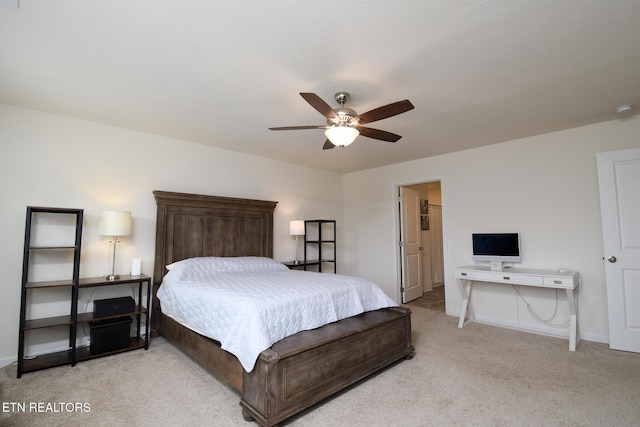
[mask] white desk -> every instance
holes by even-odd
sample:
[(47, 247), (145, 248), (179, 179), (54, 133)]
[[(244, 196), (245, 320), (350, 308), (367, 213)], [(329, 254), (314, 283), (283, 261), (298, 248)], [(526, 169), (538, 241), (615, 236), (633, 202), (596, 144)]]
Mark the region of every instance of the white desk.
[(455, 276), (459, 282), (464, 295), (458, 327), (463, 328), (468, 313), (467, 323), (474, 319), (470, 303), (473, 282), (481, 282), (502, 283), (516, 285), (540, 287), (566, 290), (570, 314), (569, 339), (569, 350), (574, 352), (580, 339), (577, 324), (577, 291), (579, 284), (579, 274), (575, 272), (561, 272), (557, 270), (543, 270), (508, 268), (501, 271), (491, 270), (489, 266), (467, 265), (455, 269)]

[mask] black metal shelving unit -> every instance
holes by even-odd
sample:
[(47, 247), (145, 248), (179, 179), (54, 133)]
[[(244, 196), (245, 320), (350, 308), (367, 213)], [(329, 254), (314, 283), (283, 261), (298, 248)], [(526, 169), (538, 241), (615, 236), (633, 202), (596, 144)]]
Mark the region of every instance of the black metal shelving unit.
[[(326, 269), (327, 264), (332, 265), (333, 273), (337, 273), (337, 262), (336, 257), (337, 253), (336, 242), (336, 220), (329, 220), (318, 219), (314, 220), (304, 220), (305, 227), (304, 244), (304, 259), (302, 263), (304, 270), (308, 270), (308, 267), (317, 267), (317, 272), (323, 272), (323, 268)], [(309, 259), (309, 255), (312, 251), (315, 257), (316, 253), (318, 258)]]
[[(76, 209), (28, 206), (26, 216), (23, 262), (19, 335), (17, 370), (17, 378), (21, 377), (23, 373), (68, 364), (74, 365), (76, 361), (75, 354), (78, 290), (83, 218), (83, 209)], [(27, 319), (29, 293), (52, 288), (68, 288), (70, 305), (68, 314), (51, 317)], [(35, 358), (25, 358), (25, 336), (30, 331), (46, 328), (61, 328), (68, 328), (69, 345), (67, 350), (41, 355)], [(60, 218), (67, 215), (72, 216), (75, 225), (74, 230), (73, 243), (34, 245), (32, 241), (38, 225), (36, 217)], [(31, 260), (38, 253), (72, 255), (72, 265), (68, 278), (60, 280), (36, 281), (31, 280)]]

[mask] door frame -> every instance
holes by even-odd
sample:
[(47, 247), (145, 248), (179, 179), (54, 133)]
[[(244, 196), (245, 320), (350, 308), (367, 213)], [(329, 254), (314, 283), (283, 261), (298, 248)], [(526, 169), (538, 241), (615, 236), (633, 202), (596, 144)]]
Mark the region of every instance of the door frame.
[(449, 306), (446, 302), (449, 300), (448, 296), (454, 287), (447, 278), (449, 277), (447, 265), (448, 265), (447, 229), (445, 180), (441, 177), (432, 177), (414, 181), (409, 181), (397, 183), (393, 185), (392, 194), (392, 198), (394, 217), (393, 225), (394, 229), (393, 233), (394, 239), (393, 243), (395, 256), (394, 261), (396, 273), (396, 294), (395, 299), (402, 305), (402, 296), (401, 292), (402, 280), (402, 272), (401, 253), (399, 244), (401, 236), (400, 231), (400, 224), (401, 218), (399, 206), (399, 195), (400, 187), (430, 183), (431, 182), (440, 182), (442, 207), (442, 224), (443, 246), (444, 282), (445, 300), (445, 308), (446, 314), (450, 314)]

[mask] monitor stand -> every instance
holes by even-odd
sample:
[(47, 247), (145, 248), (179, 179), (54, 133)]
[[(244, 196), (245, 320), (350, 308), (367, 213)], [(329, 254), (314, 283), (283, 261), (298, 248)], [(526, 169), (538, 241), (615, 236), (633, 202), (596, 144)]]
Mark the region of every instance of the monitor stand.
[(502, 261), (491, 261), (490, 264), (490, 269), (493, 271), (503, 271), (503, 265)]

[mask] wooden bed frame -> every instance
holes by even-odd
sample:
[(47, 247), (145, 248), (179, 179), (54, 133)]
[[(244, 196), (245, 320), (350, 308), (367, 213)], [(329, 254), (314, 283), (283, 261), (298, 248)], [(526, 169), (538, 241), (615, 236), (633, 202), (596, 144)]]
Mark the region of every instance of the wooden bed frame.
[(157, 207), (157, 221), (152, 314), (153, 328), (166, 339), (238, 391), (241, 396), (240, 404), (244, 418), (249, 421), (254, 420), (262, 426), (273, 426), (400, 359), (413, 357), (414, 349), (411, 343), (411, 329), (410, 310), (400, 307), (389, 308), (366, 313), (285, 338), (261, 353), (252, 372), (245, 372), (236, 357), (220, 348), (219, 342), (203, 336), (181, 325), (162, 313), (156, 293), (166, 272), (165, 266), (175, 261), (198, 256), (258, 256), (273, 257), (273, 212), (277, 202), (154, 191)]

